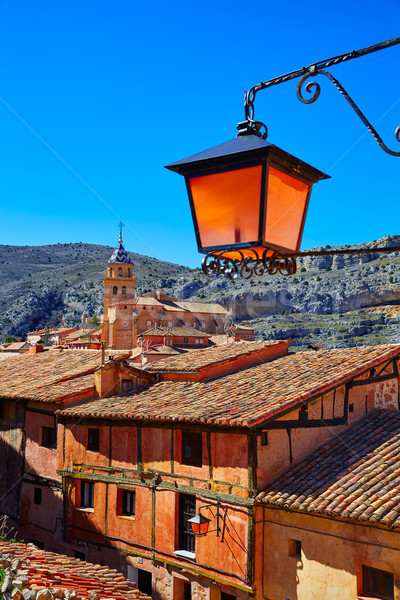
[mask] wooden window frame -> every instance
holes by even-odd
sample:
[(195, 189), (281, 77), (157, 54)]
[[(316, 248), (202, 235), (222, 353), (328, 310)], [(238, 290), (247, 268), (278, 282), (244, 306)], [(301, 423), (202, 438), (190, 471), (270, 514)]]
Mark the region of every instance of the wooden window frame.
[(88, 451), (99, 452), (100, 442), (100, 430), (101, 429), (97, 428), (88, 427), (87, 434), (87, 449)]
[[(394, 573), (366, 565), (362, 565), (362, 595), (371, 598), (376, 598), (382, 600), (394, 600), (395, 596), (394, 591), (395, 591), (394, 584)], [(371, 578), (376, 578), (370, 590), (366, 582)], [(384, 589), (386, 585), (391, 586), (391, 594), (387, 594)]]
[[(87, 509), (94, 509), (94, 486), (95, 486), (94, 482), (85, 480), (81, 480), (81, 487), (80, 508)], [(86, 490), (88, 490), (88, 494), (86, 494)]]
[[(181, 464), (188, 465), (186, 466), (202, 467), (202, 433), (198, 433), (186, 431), (181, 431)], [(187, 451), (190, 447), (190, 452)]]
[(55, 427), (41, 426), (41, 435), (40, 446), (50, 449), (55, 449), (57, 445), (57, 432)]

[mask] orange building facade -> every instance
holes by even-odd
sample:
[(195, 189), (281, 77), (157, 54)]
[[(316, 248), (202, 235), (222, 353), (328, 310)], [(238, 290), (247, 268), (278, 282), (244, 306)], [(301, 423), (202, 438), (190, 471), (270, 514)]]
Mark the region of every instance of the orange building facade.
[[(63, 479), (66, 537), (72, 551), (84, 552), (87, 559), (96, 562), (102, 560), (124, 571), (133, 581), (147, 581), (156, 600), (204, 599), (227, 600), (255, 597), (260, 599), (355, 598), (366, 589), (357, 572), (364, 567), (397, 574), (394, 559), (378, 559), (372, 550), (360, 561), (350, 559), (345, 570), (342, 549), (354, 545), (354, 556), (365, 545), (394, 534), (381, 522), (380, 532), (372, 533), (366, 527), (355, 536), (355, 523), (344, 522), (336, 511), (318, 515), (274, 501), (269, 490), (295, 468), (330, 441), (350, 434), (363, 418), (373, 418), (374, 413), (399, 415), (399, 346), (389, 346), (287, 354), (288, 342), (272, 342), (268, 344), (236, 344), (232, 347), (206, 349), (148, 365), (146, 383), (141, 382), (141, 369), (125, 368), (123, 378), (132, 380), (130, 394), (123, 393), (120, 369), (111, 366), (97, 372), (97, 388), (112, 389), (114, 395), (61, 411), (59, 418), (59, 471)], [(210, 518), (210, 533), (196, 538), (187, 521), (197, 514)], [(300, 497), (303, 484), (301, 478), (297, 492)], [(364, 571), (373, 579), (374, 571)], [(338, 578), (331, 588), (331, 578)]]

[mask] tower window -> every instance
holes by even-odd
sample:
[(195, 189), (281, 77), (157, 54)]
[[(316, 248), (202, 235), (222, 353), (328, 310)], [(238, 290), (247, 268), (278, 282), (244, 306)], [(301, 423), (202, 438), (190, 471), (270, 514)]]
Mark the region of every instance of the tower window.
[(117, 286), (114, 286), (113, 289), (113, 294), (114, 296), (118, 294), (118, 290)]
[(121, 266), (118, 270), (118, 277), (122, 277), (122, 269)]
[(114, 269), (110, 268), (110, 276), (113, 277), (113, 270)]
[(127, 274), (129, 278), (131, 276), (131, 272), (129, 267), (127, 270)]
[(125, 295), (126, 293), (126, 286), (122, 286), (122, 294)]

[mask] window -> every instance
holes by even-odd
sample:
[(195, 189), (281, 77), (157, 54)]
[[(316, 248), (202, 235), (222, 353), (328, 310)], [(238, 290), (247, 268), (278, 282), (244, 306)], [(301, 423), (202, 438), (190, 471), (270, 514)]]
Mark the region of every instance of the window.
[(192, 584), (188, 582), (184, 582), (184, 589), (183, 600), (191, 600), (192, 598), (191, 585)]
[(289, 539), (288, 554), (288, 555), (298, 559), (302, 559), (301, 558), (302, 545), (300, 540), (293, 539)]
[(190, 323), (188, 322), (186, 322), (185, 325), (186, 328), (189, 328), (190, 327)]
[(149, 319), (147, 322), (147, 326), (151, 326), (152, 324), (152, 323)]
[(206, 327), (206, 323), (203, 322), (201, 325), (204, 330)]
[(129, 267), (127, 270), (127, 276), (130, 277), (131, 276), (131, 272)]
[(87, 481), (81, 481), (81, 508), (94, 508), (94, 483)]
[(122, 509), (121, 514), (127, 516), (135, 516), (135, 491), (121, 490), (122, 494)]
[(262, 432), (261, 435), (261, 446), (268, 446), (268, 432)]
[(202, 467), (202, 434), (198, 433), (188, 432), (182, 431), (182, 458), (181, 462), (184, 464), (198, 467)]
[(113, 294), (114, 296), (118, 294), (118, 290), (117, 286), (113, 286)]
[(122, 269), (121, 266), (118, 270), (118, 277), (122, 277)]
[(34, 504), (40, 505), (42, 501), (42, 489), (38, 487), (35, 487), (34, 490)]
[(1, 420), (4, 419), (4, 404), (2, 400), (0, 400), (0, 418)]
[(173, 327), (173, 323), (169, 321), (168, 323), (168, 327)]
[(221, 592), (221, 600), (236, 600), (236, 596), (234, 596), (225, 592)]
[(125, 295), (126, 295), (126, 286), (122, 286), (122, 294)]
[(190, 524), (188, 520), (196, 515), (196, 496), (185, 494), (179, 494), (179, 549), (182, 550), (193, 553), (195, 552), (195, 534), (192, 532)]
[(85, 553), (80, 551), (74, 551), (74, 557), (78, 559), (85, 560)]
[(363, 593), (366, 595), (386, 600), (394, 600), (394, 577), (393, 573), (388, 572), (363, 565)]
[(184, 338), (184, 343), (188, 343), (188, 338)]
[(121, 382), (121, 392), (125, 393), (130, 392), (133, 388), (133, 380), (129, 379), (122, 379)]
[(146, 571), (142, 569), (138, 569), (138, 577), (137, 588), (142, 592), (147, 595), (151, 597), (152, 593), (152, 576), (151, 572)]
[(88, 428), (88, 433), (87, 450), (92, 451), (98, 452), (99, 450), (99, 429), (97, 428)]
[(42, 427), (42, 433), (41, 446), (48, 448), (52, 448), (56, 446), (56, 429), (53, 427)]

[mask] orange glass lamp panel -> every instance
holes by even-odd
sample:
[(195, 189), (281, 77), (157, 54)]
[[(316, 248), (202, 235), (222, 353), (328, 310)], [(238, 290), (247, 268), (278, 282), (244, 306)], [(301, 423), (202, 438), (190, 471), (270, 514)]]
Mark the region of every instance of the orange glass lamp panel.
[(310, 185), (278, 170), (270, 166), (268, 176), (268, 186), (266, 218), (266, 223), (263, 241), (266, 246), (272, 245), (286, 250), (295, 252), (299, 249), (303, 220), (307, 206), (307, 202)]
[(237, 170), (190, 178), (190, 185), (202, 248), (231, 245), (256, 241), (259, 237), (260, 205), (262, 166), (256, 166)]

